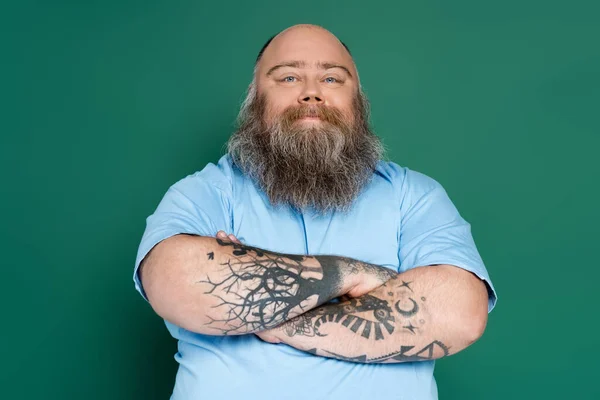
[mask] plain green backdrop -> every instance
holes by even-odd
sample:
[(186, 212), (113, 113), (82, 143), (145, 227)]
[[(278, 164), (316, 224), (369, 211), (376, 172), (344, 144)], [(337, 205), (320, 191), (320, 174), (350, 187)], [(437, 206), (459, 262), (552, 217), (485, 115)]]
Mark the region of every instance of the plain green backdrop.
[(483, 338), (467, 350), (437, 363), (436, 372), (441, 399), (598, 399), (598, 273), (600, 56), (599, 7), (592, 2), (433, 0), (382, 2), (338, 1), (178, 1), (107, 0), (89, 1), (3, 2), (0, 11), (0, 172), (2, 304), (0, 399), (168, 399), (174, 382), (176, 345), (157, 316), (135, 291), (131, 279), (135, 255), (146, 221), (171, 183), (219, 159), (251, 75), (255, 55), (269, 36), (295, 23), (319, 23), (340, 37), (352, 50), (372, 105), (374, 130), (382, 137), (393, 161), (431, 176), (442, 183), (465, 218), (472, 224), (474, 238), (498, 291), (499, 301)]

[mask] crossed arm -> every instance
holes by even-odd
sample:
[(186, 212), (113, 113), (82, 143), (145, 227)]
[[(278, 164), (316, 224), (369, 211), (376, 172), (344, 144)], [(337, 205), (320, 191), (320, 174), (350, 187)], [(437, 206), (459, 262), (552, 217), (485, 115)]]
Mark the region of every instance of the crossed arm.
[(222, 236), (217, 239), (185, 235), (178, 235), (160, 243), (148, 254), (141, 266), (141, 278), (150, 303), (161, 317), (191, 331), (215, 335), (257, 334), (261, 339), (273, 343), (283, 343), (317, 355), (362, 363), (411, 361), (435, 359), (460, 351), (476, 340), (482, 334), (487, 318), (487, 293), (483, 282), (469, 272), (452, 266), (442, 265), (421, 267), (399, 274), (382, 267), (343, 257), (286, 255), (243, 245), (233, 237)]
[(476, 341), (482, 335), (487, 319), (487, 295), (485, 285), (469, 272), (447, 264), (416, 268), (394, 276), (380, 287), (364, 295), (334, 304), (327, 304), (307, 312), (271, 330), (256, 334), (270, 343), (285, 343), (295, 348), (321, 356), (362, 363), (389, 363), (437, 359), (458, 352)]

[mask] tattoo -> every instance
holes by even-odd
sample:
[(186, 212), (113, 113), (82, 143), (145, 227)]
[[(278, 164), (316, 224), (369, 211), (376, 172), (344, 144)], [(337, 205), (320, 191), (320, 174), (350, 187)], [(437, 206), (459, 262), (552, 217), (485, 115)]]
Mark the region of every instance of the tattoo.
[(395, 308), (398, 313), (407, 318), (409, 318), (415, 315), (419, 310), (419, 309), (418, 305), (414, 299), (410, 298), (408, 299), (412, 304), (412, 308), (407, 310), (405, 310), (400, 307), (400, 302), (403, 300), (398, 300), (395, 304)]
[(407, 361), (416, 361), (431, 360), (449, 355), (449, 348), (441, 342), (437, 340), (435, 340), (423, 348), (411, 354), (410, 353), (414, 348), (416, 346), (401, 346), (401, 351), (380, 357), (371, 359), (371, 361), (379, 362), (391, 360), (404, 362)]
[(408, 330), (413, 334), (415, 334), (415, 329), (419, 329), (417, 327), (413, 326), (411, 322), (409, 321), (407, 326), (403, 326), (403, 328)]
[(312, 348), (314, 349), (310, 349), (305, 352), (315, 355), (318, 355), (317, 350), (316, 348)]
[[(385, 332), (391, 335), (398, 326), (416, 336), (418, 328), (409, 320), (418, 315), (420, 307), (412, 297), (408, 297), (413, 290), (410, 286), (411, 282), (396, 283), (392, 277), (392, 282), (388, 281), (385, 285), (387, 291), (382, 295), (368, 294), (336, 304), (326, 304), (289, 321), (281, 327), (288, 336), (302, 335), (307, 336), (328, 336), (322, 332), (322, 327), (328, 324), (338, 324), (367, 339), (385, 340)], [(421, 318), (418, 323), (423, 324), (425, 320)], [(389, 298), (381, 298), (377, 296), (385, 297), (386, 293)], [(392, 303), (396, 313), (393, 312)]]
[[(392, 279), (386, 283), (384, 288), (365, 295), (335, 304), (325, 304), (289, 321), (281, 327), (288, 336), (324, 337), (328, 334), (323, 332), (329, 324), (337, 324), (366, 339), (373, 339), (377, 341), (390, 340), (391, 334), (397, 331), (403, 332), (407, 338), (422, 334), (421, 330), (426, 320), (422, 317), (427, 314), (425, 303), (426, 297), (415, 294), (410, 281)], [(376, 357), (372, 353), (353, 356), (340, 354), (324, 349), (310, 349), (312, 354), (334, 357), (341, 360), (364, 363), (402, 362), (431, 360), (449, 355), (449, 347), (437, 339), (422, 348), (411, 345), (400, 346), (399, 351)]]
[[(339, 268), (335, 263), (323, 263), (319, 266), (309, 266), (302, 264), (308, 257), (297, 255), (288, 255), (267, 251), (217, 238), (218, 245), (234, 247), (232, 252), (235, 257), (222, 264), (224, 273), (217, 282), (210, 279), (199, 281), (210, 285), (212, 287), (205, 293), (215, 295), (221, 302), (214, 307), (225, 309), (224, 318), (212, 320), (208, 325), (219, 323), (218, 329), (225, 335), (235, 332), (250, 332), (268, 329), (331, 299), (339, 290), (341, 279)], [(306, 302), (310, 298), (313, 302)]]
[(414, 291), (410, 288), (409, 284), (413, 282), (406, 282), (403, 280), (402, 279), (402, 284), (397, 287), (400, 288), (404, 287), (408, 288), (412, 293)]
[[(210, 288), (205, 292), (219, 299), (219, 303), (213, 307), (223, 310), (220, 319), (212, 319), (207, 325), (225, 335), (233, 333), (249, 333), (269, 329), (319, 306), (340, 295), (345, 277), (351, 274), (374, 274), (383, 284), (396, 273), (385, 268), (342, 257), (332, 256), (316, 256), (290, 255), (264, 250), (223, 239), (217, 238), (217, 243), (224, 247), (230, 247), (233, 255), (228, 261), (220, 264), (219, 279), (209, 277), (197, 282), (208, 284)], [(389, 306), (376, 298), (351, 303), (353, 307), (373, 311), (378, 323), (390, 332), (391, 325), (388, 321), (391, 310)], [(310, 320), (299, 318), (285, 327), (288, 335), (318, 335), (318, 327), (313, 326)], [(360, 326), (355, 322), (349, 329), (356, 332)], [(207, 254), (209, 260), (214, 260), (216, 254), (212, 252)]]
[(305, 314), (303, 314), (289, 321), (283, 328), (286, 334), (291, 337), (297, 335), (311, 337), (316, 335), (315, 330), (312, 324), (312, 319)]
[[(416, 346), (401, 346), (400, 351), (379, 357), (369, 358), (365, 355), (362, 355), (354, 357), (348, 357), (328, 351), (323, 351), (326, 353), (338, 359), (345, 361), (364, 363), (398, 362), (421, 361), (431, 360), (450, 355), (449, 354), (449, 347), (436, 340), (415, 352), (411, 352)], [(314, 354), (315, 349), (312, 349), (313, 353)]]
[[(318, 316), (314, 322), (314, 331), (317, 336), (327, 336), (319, 332), (321, 325), (332, 322), (340, 324), (355, 333), (359, 333), (359, 329), (362, 329), (361, 336), (368, 339), (374, 334), (375, 340), (380, 340), (384, 339), (382, 327), (390, 334), (394, 331), (394, 325), (392, 324), (395, 320), (392, 315), (392, 311), (387, 302), (369, 294), (365, 294), (359, 298), (352, 299), (336, 307), (326, 306), (309, 312), (310, 316)], [(354, 314), (368, 311), (372, 311), (375, 320), (368, 320)]]
[(326, 351), (324, 352), (328, 354), (335, 357), (336, 358), (345, 361), (363, 363), (367, 363), (371, 360), (367, 359), (366, 355), (363, 355), (355, 357), (348, 357), (332, 352)]

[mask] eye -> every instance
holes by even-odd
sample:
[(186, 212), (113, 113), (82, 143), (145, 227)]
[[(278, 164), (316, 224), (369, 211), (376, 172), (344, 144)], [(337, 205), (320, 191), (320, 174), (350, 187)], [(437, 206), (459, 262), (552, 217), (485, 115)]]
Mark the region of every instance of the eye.
[(291, 83), (296, 81), (296, 77), (292, 76), (287, 76), (279, 80), (282, 82)]
[(326, 81), (324, 82), (331, 83), (339, 83), (341, 82), (337, 79), (333, 77), (328, 77), (324, 79)]

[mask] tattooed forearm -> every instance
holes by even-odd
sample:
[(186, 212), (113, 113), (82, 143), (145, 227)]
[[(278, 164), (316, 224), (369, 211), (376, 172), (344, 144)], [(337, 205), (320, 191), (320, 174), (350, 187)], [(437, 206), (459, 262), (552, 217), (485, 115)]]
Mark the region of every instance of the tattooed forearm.
[[(408, 282), (392, 278), (375, 294), (368, 294), (336, 304), (326, 304), (291, 320), (283, 326), (285, 332), (289, 332), (289, 336), (296, 334), (305, 334), (321, 336), (326, 336), (322, 329), (326, 324), (337, 324), (366, 339), (383, 340), (386, 333), (391, 334), (398, 329), (404, 329), (414, 335), (418, 329), (417, 325), (424, 324), (424, 319), (418, 318), (419, 305), (414, 299)], [(425, 297), (421, 297), (421, 302), (425, 303)]]
[[(381, 285), (388, 280), (391, 275), (385, 268), (342, 257), (290, 255), (268, 251), (218, 238), (217, 243), (224, 253), (218, 258), (215, 251), (206, 253), (206, 262), (215, 267), (202, 278), (196, 281), (205, 287), (204, 294), (212, 298), (211, 312), (208, 318), (207, 327), (219, 334), (240, 334), (258, 332), (278, 325), (323, 304), (356, 288), (355, 282), (369, 281), (370, 287), (361, 289), (365, 292)], [(367, 300), (362, 300), (361, 307), (375, 307), (366, 304)], [(291, 325), (288, 329), (302, 329)]]
[(425, 328), (426, 322), (431, 316), (428, 309), (426, 297), (417, 295), (412, 281), (392, 278), (378, 289), (362, 296), (335, 304), (328, 303), (294, 318), (276, 329), (283, 342), (316, 355), (363, 363), (388, 363), (431, 360), (449, 355), (450, 347), (437, 338), (431, 337), (431, 333)]

